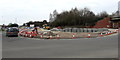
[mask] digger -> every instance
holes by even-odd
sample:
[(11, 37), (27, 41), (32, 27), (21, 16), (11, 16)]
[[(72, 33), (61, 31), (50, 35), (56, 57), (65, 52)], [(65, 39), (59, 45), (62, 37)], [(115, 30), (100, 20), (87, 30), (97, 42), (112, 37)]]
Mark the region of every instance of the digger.
[(43, 28), (49, 30), (50, 28), (51, 27), (47, 24), (43, 24)]

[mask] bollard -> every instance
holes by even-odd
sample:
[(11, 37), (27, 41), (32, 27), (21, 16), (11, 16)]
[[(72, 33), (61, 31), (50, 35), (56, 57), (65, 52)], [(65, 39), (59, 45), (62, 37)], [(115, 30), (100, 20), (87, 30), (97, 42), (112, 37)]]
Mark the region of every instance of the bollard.
[(89, 32), (88, 34), (88, 38), (92, 37), (91, 36)]

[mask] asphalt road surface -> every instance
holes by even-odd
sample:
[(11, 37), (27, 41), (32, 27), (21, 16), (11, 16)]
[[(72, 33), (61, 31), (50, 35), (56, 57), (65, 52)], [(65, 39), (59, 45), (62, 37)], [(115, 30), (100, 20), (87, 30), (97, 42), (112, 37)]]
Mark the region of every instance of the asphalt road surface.
[(72, 39), (63, 39), (59, 40), (58, 38), (58, 40), (54, 39), (55, 40), (45, 39), (28, 38), (24, 37), (5, 37), (5, 34), (3, 33), (2, 47), (3, 47), (2, 57), (5, 58), (117, 58), (118, 56), (118, 34), (111, 35), (111, 36), (95, 38), (88, 38)]

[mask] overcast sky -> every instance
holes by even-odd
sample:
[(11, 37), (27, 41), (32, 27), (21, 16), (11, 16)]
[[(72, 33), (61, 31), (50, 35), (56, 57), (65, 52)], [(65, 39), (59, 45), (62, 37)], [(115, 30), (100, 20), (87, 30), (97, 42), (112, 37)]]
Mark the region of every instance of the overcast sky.
[(98, 13), (103, 11), (107, 11), (110, 14), (116, 11), (117, 11), (118, 7), (118, 1), (120, 0), (0, 0), (0, 24), (4, 24), (15, 23), (22, 24), (29, 21), (40, 21), (45, 20), (49, 21), (49, 14), (52, 13), (55, 9), (59, 12), (57, 13), (60, 13), (65, 10), (70, 10), (72, 8), (78, 7), (76, 8), (80, 9), (86, 7), (87, 7), (92, 11), (97, 14)]

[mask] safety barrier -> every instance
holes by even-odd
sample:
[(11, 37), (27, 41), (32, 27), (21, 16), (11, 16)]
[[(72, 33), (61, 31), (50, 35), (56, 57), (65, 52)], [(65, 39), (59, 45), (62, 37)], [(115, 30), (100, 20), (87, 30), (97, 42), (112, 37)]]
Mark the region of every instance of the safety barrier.
[(75, 33), (73, 33), (72, 38), (73, 39), (75, 39)]
[(91, 36), (90, 32), (89, 34), (88, 32), (88, 38), (92, 37)]
[(58, 35), (57, 34), (56, 39), (60, 39), (60, 36)]
[(64, 28), (66, 29), (61, 29), (58, 31), (67, 32), (89, 32), (87, 33), (94, 32), (99, 32), (108, 31), (108, 29), (106, 28)]

